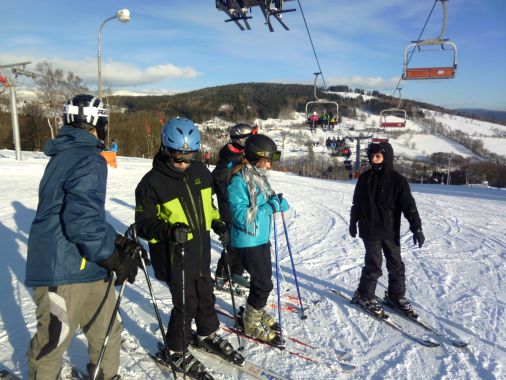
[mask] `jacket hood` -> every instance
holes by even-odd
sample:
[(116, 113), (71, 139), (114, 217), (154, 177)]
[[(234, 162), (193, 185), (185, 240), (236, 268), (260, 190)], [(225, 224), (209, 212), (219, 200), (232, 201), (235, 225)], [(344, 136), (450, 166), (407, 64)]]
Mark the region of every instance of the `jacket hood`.
[(384, 162), (383, 160), (384, 167), (388, 169), (392, 169), (393, 167), (394, 153), (393, 148), (390, 143), (386, 142), (381, 142), (380, 144), (382, 147), (384, 152), (383, 157), (384, 155)]
[(101, 150), (105, 149), (103, 143), (97, 138), (86, 130), (65, 125), (61, 129), (56, 138), (48, 141), (44, 147), (44, 153), (48, 156), (54, 156), (63, 151), (78, 146), (84, 146), (95, 147)]

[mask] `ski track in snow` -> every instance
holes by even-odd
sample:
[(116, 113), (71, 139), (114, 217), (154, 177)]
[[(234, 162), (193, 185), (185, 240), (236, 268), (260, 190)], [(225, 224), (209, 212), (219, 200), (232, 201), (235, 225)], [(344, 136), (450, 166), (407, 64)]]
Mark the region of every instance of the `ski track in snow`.
[[(407, 273), (407, 294), (424, 320), (444, 332), (471, 341), (468, 348), (460, 349), (446, 345), (436, 348), (426, 348), (403, 337), (400, 333), (362, 313), (326, 290), (330, 286), (350, 294), (357, 286), (363, 263), (364, 248), (360, 239), (352, 239), (347, 232), (354, 182), (319, 180), (272, 172), (270, 176), (273, 188), (284, 194), (292, 207), (285, 215), (302, 296), (308, 300), (322, 299), (320, 303), (307, 311), (308, 319), (302, 322), (297, 313), (283, 313), (284, 332), (315, 346), (314, 352), (292, 343), (293, 348), (303, 349), (307, 355), (326, 363), (344, 359), (358, 367), (348, 375), (244, 340), (246, 359), (293, 379), (334, 379), (338, 378), (377, 379), (506, 379), (506, 251), (505, 233), (506, 193), (487, 189), (471, 189), (442, 186), (412, 186), (427, 240), (422, 248), (414, 247), (407, 223), (403, 218), (401, 230), (402, 251)], [(47, 159), (40, 153), (25, 153), (25, 162), (15, 162), (13, 152), (5, 151), (0, 160), (2, 175), (0, 207), (0, 235), (2, 251), (0, 258), (0, 287), (3, 297), (0, 307), (0, 354), (3, 365), (26, 377), (26, 348), (36, 327), (35, 312), (30, 290), (24, 286), (26, 249), (29, 230), (37, 205), (37, 190)], [(163, 379), (161, 370), (145, 356), (145, 351), (154, 351), (160, 335), (143, 273), (139, 273), (135, 284), (127, 286), (121, 307), (124, 326), (123, 336), (125, 349), (121, 355), (124, 379)], [(149, 160), (118, 157), (118, 169), (110, 170), (106, 208), (108, 221), (121, 233), (134, 219), (134, 190), (140, 179), (152, 166)], [(282, 287), (296, 293), (281, 217), (277, 221), (280, 264), (283, 274)], [(171, 311), (171, 297), (166, 285), (156, 280), (148, 269), (165, 327)], [(86, 341), (80, 333), (69, 348), (68, 358), (82, 369), (87, 363)], [(419, 336), (433, 338), (431, 334), (416, 326), (394, 317), (407, 330)], [(213, 234), (212, 271), (219, 257), (220, 245)], [(231, 311), (230, 297), (218, 292), (217, 304)], [(387, 285), (386, 268), (375, 293), (381, 297)], [(230, 326), (234, 322), (220, 315), (220, 321)], [(213, 370), (217, 379), (231, 378)], [(237, 345), (236, 336), (228, 335), (232, 344)], [(247, 378), (231, 371), (232, 378)]]

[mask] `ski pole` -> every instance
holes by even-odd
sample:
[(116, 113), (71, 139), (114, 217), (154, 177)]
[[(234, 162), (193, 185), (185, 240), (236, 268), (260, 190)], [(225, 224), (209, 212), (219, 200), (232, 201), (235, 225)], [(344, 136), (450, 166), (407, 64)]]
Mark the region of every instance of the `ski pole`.
[(282, 323), (281, 310), (280, 287), (280, 278), (279, 269), (278, 246), (277, 236), (276, 217), (276, 213), (273, 213), (273, 228), (274, 232), (275, 254), (276, 275), (277, 283), (277, 290), (278, 312), (278, 316), (280, 328), (280, 333), (279, 335), (281, 339), (282, 337)]
[[(126, 278), (122, 283), (116, 303), (108, 326), (104, 340), (94, 372), (92, 380), (96, 380), (100, 369), (100, 366), (104, 356), (106, 347), (108, 343), (109, 339), (117, 314), (119, 310), (120, 303), (122, 298), (126, 283)], [(124, 235), (128, 235), (132, 227), (131, 225), (126, 231)], [(113, 279), (111, 277), (111, 284)], [(109, 287), (108, 290), (109, 292)]]
[[(99, 356), (95, 369), (93, 376), (93, 380), (96, 380), (100, 369), (100, 366), (104, 356), (106, 347), (108, 343), (109, 339), (119, 308), (122, 297), (126, 283), (125, 279), (121, 285), (119, 293), (111, 319), (109, 323), (102, 347)], [(111, 281), (112, 284), (112, 278)]]
[[(176, 367), (170, 355), (170, 351), (167, 344), (165, 330), (161, 318), (152, 286), (150, 278), (147, 271), (145, 260), (141, 256), (142, 269), (146, 278), (151, 299), (154, 308), (158, 323), (162, 336), (162, 340), (164, 345), (165, 355), (173, 373), (174, 379), (177, 379)], [(132, 238), (133, 236), (134, 241), (140, 244), (135, 224), (131, 225), (133, 233)]]
[(223, 249), (226, 268), (229, 281), (231, 298), (232, 302), (233, 309), (234, 323), (235, 328), (238, 342), (239, 345), (238, 350), (241, 351), (243, 350), (242, 344), (240, 339), (238, 322), (236, 306), (235, 301), (235, 297), (233, 293), (233, 285), (232, 276), (229, 263), (228, 256), (228, 251), (225, 245), (223, 245)]
[(186, 380), (186, 358), (185, 358), (187, 350), (186, 343), (186, 309), (185, 311), (186, 303), (185, 277), (184, 263), (184, 259), (185, 251), (184, 246), (185, 245), (181, 244), (181, 255), (182, 277), (182, 304), (183, 330), (183, 358), (182, 362), (183, 374), (183, 379)]
[(301, 319), (306, 319), (307, 317), (304, 312), (304, 310), (301, 297), (300, 290), (298, 282), (297, 273), (295, 266), (293, 257), (289, 240), (286, 222), (285, 218), (285, 214), (283, 211), (281, 212), (283, 224), (286, 241), (289, 254), (291, 262), (296, 287), (300, 305), (300, 309), (302, 314)]

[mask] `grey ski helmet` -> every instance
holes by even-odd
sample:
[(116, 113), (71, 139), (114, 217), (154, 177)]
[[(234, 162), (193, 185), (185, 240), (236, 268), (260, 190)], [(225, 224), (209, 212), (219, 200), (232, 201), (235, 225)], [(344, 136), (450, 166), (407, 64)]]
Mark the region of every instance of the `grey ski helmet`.
[(232, 143), (236, 145), (238, 148), (242, 149), (244, 148), (246, 139), (250, 136), (257, 133), (259, 127), (253, 127), (248, 124), (243, 123), (239, 123), (231, 127), (229, 132)]

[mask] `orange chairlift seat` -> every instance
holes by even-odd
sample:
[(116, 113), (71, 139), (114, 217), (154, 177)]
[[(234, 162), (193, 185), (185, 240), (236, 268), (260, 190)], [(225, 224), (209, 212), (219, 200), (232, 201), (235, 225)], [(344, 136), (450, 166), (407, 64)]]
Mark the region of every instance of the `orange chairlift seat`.
[[(446, 21), (447, 11), (446, 0), (440, 0), (443, 7), (443, 21), (442, 30), (439, 36), (433, 39), (413, 41), (406, 47), (404, 53), (403, 80), (443, 79), (451, 79), (455, 77), (457, 66), (457, 48), (456, 44), (444, 38), (444, 36), (446, 29)], [(408, 67), (410, 59), (415, 50), (422, 51), (422, 48), (429, 46), (441, 46), (441, 50), (449, 50), (453, 51), (453, 66), (433, 67)]]

